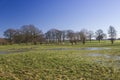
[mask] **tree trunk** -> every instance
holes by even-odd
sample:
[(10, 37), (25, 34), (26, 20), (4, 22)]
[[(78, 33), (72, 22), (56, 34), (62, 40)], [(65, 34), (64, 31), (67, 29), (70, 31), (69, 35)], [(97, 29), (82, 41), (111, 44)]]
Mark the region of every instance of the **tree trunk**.
[(99, 42), (100, 44), (100, 40), (99, 38)]
[(111, 44), (115, 43), (114, 42), (113, 38), (112, 40), (111, 38)]

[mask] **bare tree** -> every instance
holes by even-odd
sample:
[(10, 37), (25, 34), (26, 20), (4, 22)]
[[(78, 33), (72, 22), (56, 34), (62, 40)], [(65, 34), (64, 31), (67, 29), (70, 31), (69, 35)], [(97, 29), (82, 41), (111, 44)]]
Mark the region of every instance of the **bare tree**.
[(61, 43), (62, 39), (62, 31), (61, 30), (57, 30), (56, 28), (56, 38), (58, 43)]
[(102, 39), (103, 39), (104, 35), (103, 30), (100, 29), (95, 32), (96, 34), (96, 39), (99, 40), (99, 44)]
[(75, 39), (78, 43), (80, 40), (80, 32), (75, 32)]
[(67, 30), (67, 38), (70, 40), (74, 40), (74, 31), (72, 30)]
[(23, 39), (22, 31), (19, 29), (18, 28), (15, 32), (14, 37), (14, 42), (19, 44), (22, 43)]
[(29, 30), (29, 25), (23, 25), (21, 28), (23, 38), (23, 42), (27, 44), (29, 42), (31, 42), (31, 37), (30, 36), (31, 34)]
[(13, 29), (7, 29), (4, 33), (4, 35), (8, 40), (11, 45), (14, 40), (15, 30)]
[(37, 37), (37, 41), (41, 43), (39, 44), (43, 44), (45, 41), (45, 36), (41, 31), (40, 33)]
[(88, 31), (88, 37), (91, 43), (92, 38), (94, 34), (94, 32), (92, 31)]
[(62, 33), (62, 42), (65, 42), (65, 39), (67, 35), (67, 31), (65, 30), (63, 30)]
[(45, 33), (46, 38), (49, 44), (50, 43), (56, 43), (54, 42), (59, 43), (60, 43), (62, 38), (62, 31), (57, 29), (50, 29), (50, 30), (46, 32), (48, 33)]
[(21, 27), (22, 35), (23, 33), (23, 39), (26, 44), (29, 42), (34, 42), (32, 43), (36, 45), (37, 44), (37, 40), (38, 36), (40, 36), (42, 33), (42, 31), (38, 29), (38, 28), (33, 25), (29, 24), (31, 25), (25, 25)]
[(30, 30), (31, 34), (31, 38), (34, 45), (36, 45), (39, 39), (40, 41), (41, 39), (43, 36), (43, 35), (42, 31), (38, 29), (38, 28), (33, 25), (29, 25)]
[(114, 27), (113, 26), (109, 26), (109, 28), (108, 32), (111, 42), (111, 44), (113, 44), (116, 37), (116, 31)]
[(51, 38), (50, 31), (47, 31), (45, 34), (45, 38), (48, 44), (49, 42), (50, 44)]
[(79, 34), (80, 34), (80, 39), (83, 44), (87, 43), (86, 42), (87, 34), (88, 34), (86, 29), (82, 29)]
[(77, 41), (75, 37), (75, 34), (73, 30), (67, 30), (67, 37), (72, 45), (75, 43), (76, 45)]

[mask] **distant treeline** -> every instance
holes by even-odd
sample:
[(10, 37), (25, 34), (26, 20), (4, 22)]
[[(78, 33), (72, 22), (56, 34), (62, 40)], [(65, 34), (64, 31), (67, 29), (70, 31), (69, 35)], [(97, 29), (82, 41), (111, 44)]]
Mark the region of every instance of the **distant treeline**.
[[(49, 30), (45, 33), (44, 33), (38, 28), (33, 25), (29, 24), (31, 25), (24, 25), (19, 29), (11, 29), (11, 28), (6, 30), (4, 33), (5, 39), (7, 41), (5, 41), (2, 39), (0, 39), (0, 43), (5, 44), (5, 42), (9, 44), (15, 44), (13, 43), (18, 44), (24, 43), (26, 44), (31, 43), (35, 45), (39, 43), (40, 44), (50, 44), (55, 43), (59, 44), (63, 43), (67, 40), (68, 41), (73, 45), (74, 44), (76, 44), (80, 42), (84, 44), (89, 40), (90, 41), (93, 39), (95, 39), (99, 41), (99, 42), (104, 39), (107, 39), (107, 37), (105, 33), (104, 33), (102, 29), (98, 29), (96, 32), (90, 31), (86, 30), (88, 29), (83, 29), (78, 32), (74, 32), (73, 30), (65, 30), (51, 29)], [(113, 26), (109, 26), (109, 28), (108, 33), (112, 44), (113, 44), (115, 39), (116, 39), (116, 31), (114, 27)]]

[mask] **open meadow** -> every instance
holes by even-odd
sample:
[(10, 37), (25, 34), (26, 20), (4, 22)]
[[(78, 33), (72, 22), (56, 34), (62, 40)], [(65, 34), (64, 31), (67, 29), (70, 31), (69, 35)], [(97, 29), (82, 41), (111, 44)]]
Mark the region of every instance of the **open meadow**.
[(28, 44), (28, 45), (23, 44), (17, 45), (19, 44), (8, 45), (0, 46), (0, 80), (120, 80), (120, 41), (115, 41), (115, 43), (113, 44), (109, 43), (111, 42), (106, 40), (99, 43), (98, 41), (86, 42), (85, 46), (81, 43), (74, 45), (68, 44), (70, 43), (60, 44), (52, 44), (32, 45)]

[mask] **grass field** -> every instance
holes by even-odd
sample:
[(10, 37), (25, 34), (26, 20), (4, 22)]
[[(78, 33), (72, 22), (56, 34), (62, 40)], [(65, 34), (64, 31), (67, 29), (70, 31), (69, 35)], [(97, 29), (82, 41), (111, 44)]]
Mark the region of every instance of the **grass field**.
[[(115, 44), (112, 45), (109, 41), (103, 41), (100, 43), (99, 43), (96, 41), (91, 41), (93, 42), (88, 42), (84, 45), (81, 44), (73, 45), (67, 43), (63, 45), (64, 44), (58, 45), (54, 44), (44, 45), (26, 45), (20, 44), (22, 45), (13, 44), (15, 45), (10, 45), (0, 46), (0, 80), (120, 80), (120, 41), (116, 41)], [(93, 48), (92, 50), (87, 48)], [(100, 49), (98, 48), (104, 48), (102, 49), (98, 50)], [(95, 47), (95, 51), (94, 49)]]

